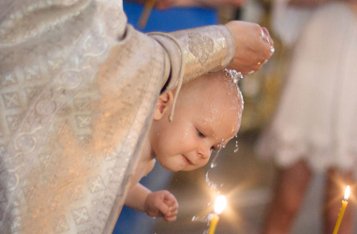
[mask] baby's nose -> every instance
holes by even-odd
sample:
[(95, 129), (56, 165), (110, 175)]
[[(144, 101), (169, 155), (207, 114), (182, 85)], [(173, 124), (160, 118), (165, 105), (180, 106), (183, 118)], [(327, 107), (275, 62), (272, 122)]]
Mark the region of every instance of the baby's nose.
[(212, 151), (211, 152), (211, 147), (206, 145), (202, 146), (199, 152), (200, 158), (206, 161), (207, 160), (208, 160), (210, 156)]

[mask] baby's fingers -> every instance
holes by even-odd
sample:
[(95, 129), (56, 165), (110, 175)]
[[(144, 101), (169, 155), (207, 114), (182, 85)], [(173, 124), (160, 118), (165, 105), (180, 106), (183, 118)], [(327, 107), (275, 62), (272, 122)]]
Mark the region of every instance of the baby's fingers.
[(164, 217), (165, 220), (169, 222), (174, 221), (177, 219), (177, 215), (178, 211), (177, 209), (170, 209), (169, 213), (167, 213)]
[(164, 219), (169, 222), (171, 222), (176, 221), (177, 217), (176, 215), (174, 216), (165, 216)]

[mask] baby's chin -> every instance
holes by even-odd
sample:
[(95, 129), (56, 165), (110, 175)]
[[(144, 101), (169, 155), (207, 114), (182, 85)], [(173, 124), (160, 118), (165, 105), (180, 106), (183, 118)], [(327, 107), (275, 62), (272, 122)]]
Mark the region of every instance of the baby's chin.
[(173, 158), (171, 158), (175, 160), (166, 161), (162, 161), (158, 160), (161, 166), (167, 170), (171, 172), (190, 171), (195, 170), (196, 168), (188, 162), (186, 161), (185, 157), (181, 156), (182, 155), (178, 155)]
[(177, 165), (174, 166), (169, 163), (161, 162), (159, 159), (158, 161), (163, 168), (171, 172), (177, 172), (181, 171), (181, 167), (180, 169)]

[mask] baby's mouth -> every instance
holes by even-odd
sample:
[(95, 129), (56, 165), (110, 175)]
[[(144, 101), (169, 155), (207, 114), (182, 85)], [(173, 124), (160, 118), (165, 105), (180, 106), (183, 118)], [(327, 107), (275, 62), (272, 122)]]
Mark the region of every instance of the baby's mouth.
[(195, 165), (189, 158), (184, 155), (182, 155), (182, 156), (187, 163), (189, 165), (195, 166), (193, 165)]

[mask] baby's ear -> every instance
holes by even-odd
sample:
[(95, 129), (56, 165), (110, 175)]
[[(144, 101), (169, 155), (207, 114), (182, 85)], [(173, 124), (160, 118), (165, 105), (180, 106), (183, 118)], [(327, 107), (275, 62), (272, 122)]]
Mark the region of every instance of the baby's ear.
[(173, 92), (169, 90), (170, 91), (166, 91), (160, 95), (156, 104), (156, 105), (153, 118), (155, 119), (153, 120), (158, 120), (162, 118), (171, 105), (173, 101)]

